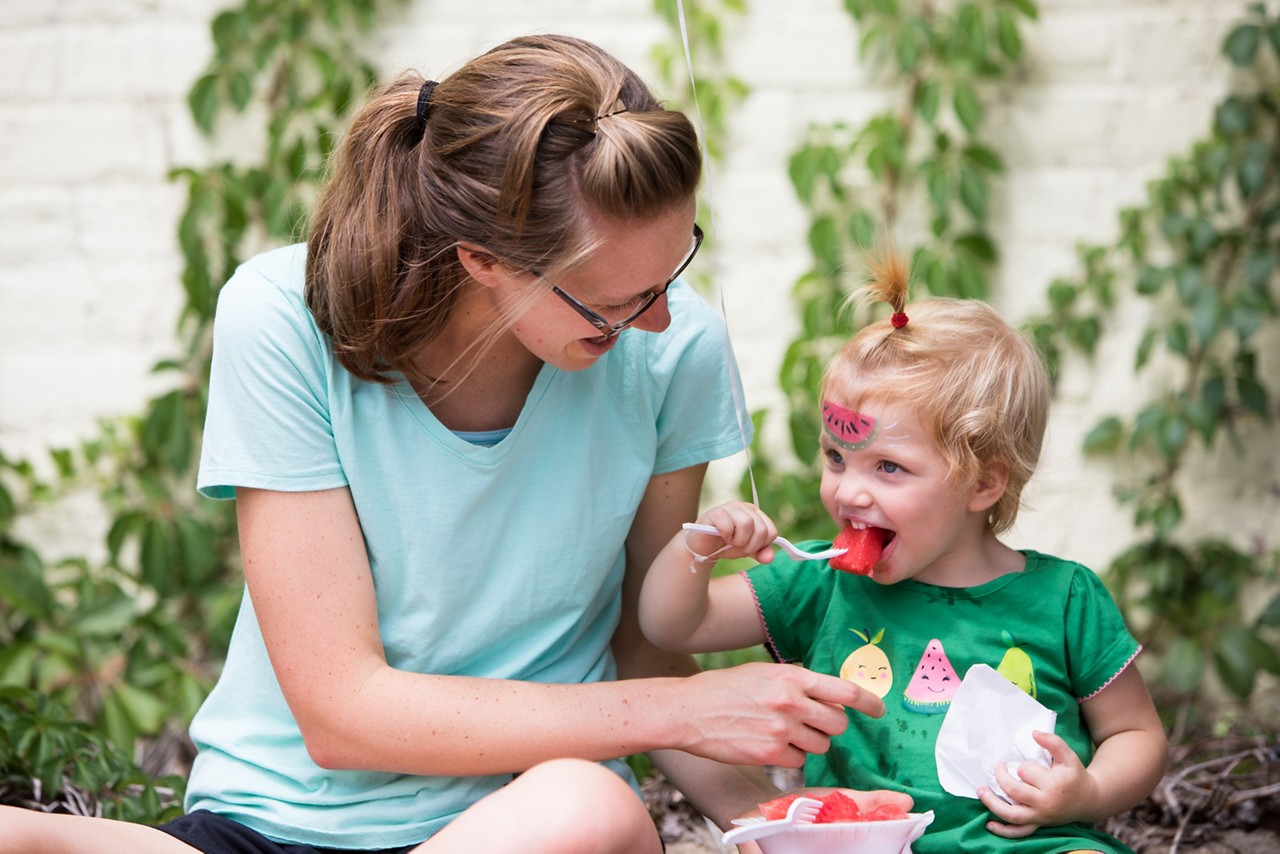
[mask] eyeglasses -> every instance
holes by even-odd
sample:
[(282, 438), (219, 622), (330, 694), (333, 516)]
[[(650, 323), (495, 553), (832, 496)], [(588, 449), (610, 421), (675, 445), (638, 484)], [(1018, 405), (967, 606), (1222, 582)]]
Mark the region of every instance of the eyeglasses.
[[(648, 292), (632, 300), (637, 305), (623, 320), (612, 322), (594, 311), (534, 270), (528, 271), (551, 286), (551, 290), (606, 337), (613, 337), (635, 322), (662, 296), (666, 293), (670, 286), (689, 265), (697, 253), (704, 239), (704, 233), (698, 225), (694, 223), (691, 246), (687, 254), (672, 274), (660, 288)], [(619, 310), (626, 310), (630, 306), (624, 306)]]

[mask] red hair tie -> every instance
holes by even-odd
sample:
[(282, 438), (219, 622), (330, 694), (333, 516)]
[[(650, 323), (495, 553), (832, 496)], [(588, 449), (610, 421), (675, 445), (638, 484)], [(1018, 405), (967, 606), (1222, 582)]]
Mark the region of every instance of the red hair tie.
[(907, 314), (900, 312), (896, 312), (891, 317), (891, 324), (896, 329), (900, 329), (906, 326), (909, 318)]

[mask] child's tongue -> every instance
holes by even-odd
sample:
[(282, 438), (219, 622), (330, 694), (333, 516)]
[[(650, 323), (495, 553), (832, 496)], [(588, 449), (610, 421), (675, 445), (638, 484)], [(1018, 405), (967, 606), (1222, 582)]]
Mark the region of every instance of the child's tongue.
[(874, 527), (856, 528), (847, 524), (834, 541), (833, 547), (847, 549), (845, 554), (834, 557), (829, 562), (830, 566), (836, 569), (863, 575), (870, 575), (873, 568), (879, 562), (888, 532), (883, 529)]

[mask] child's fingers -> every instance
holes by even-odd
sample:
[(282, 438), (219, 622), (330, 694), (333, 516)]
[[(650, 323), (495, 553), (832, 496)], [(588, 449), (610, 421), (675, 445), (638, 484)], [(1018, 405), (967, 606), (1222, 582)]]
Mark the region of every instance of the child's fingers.
[(1033, 824), (1007, 824), (996, 821), (991, 821), (986, 823), (986, 829), (994, 835), (1009, 839), (1020, 839), (1031, 835), (1040, 826)]
[(1059, 736), (1053, 733), (1033, 731), (1032, 736), (1036, 743), (1048, 751), (1055, 765), (1080, 764), (1079, 758), (1068, 744)]
[(712, 509), (704, 516), (704, 523), (715, 526), (726, 543), (739, 550), (741, 554), (755, 557), (762, 562), (769, 562), (762, 556), (777, 535), (775, 527), (767, 515), (753, 505), (743, 502), (731, 502)]

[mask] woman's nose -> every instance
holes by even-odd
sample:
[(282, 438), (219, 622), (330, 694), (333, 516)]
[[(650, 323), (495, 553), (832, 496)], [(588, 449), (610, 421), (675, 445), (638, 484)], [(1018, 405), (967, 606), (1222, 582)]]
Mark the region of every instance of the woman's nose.
[(644, 331), (657, 333), (665, 331), (671, 323), (671, 317), (669, 309), (668, 297), (665, 293), (655, 301), (631, 326)]

